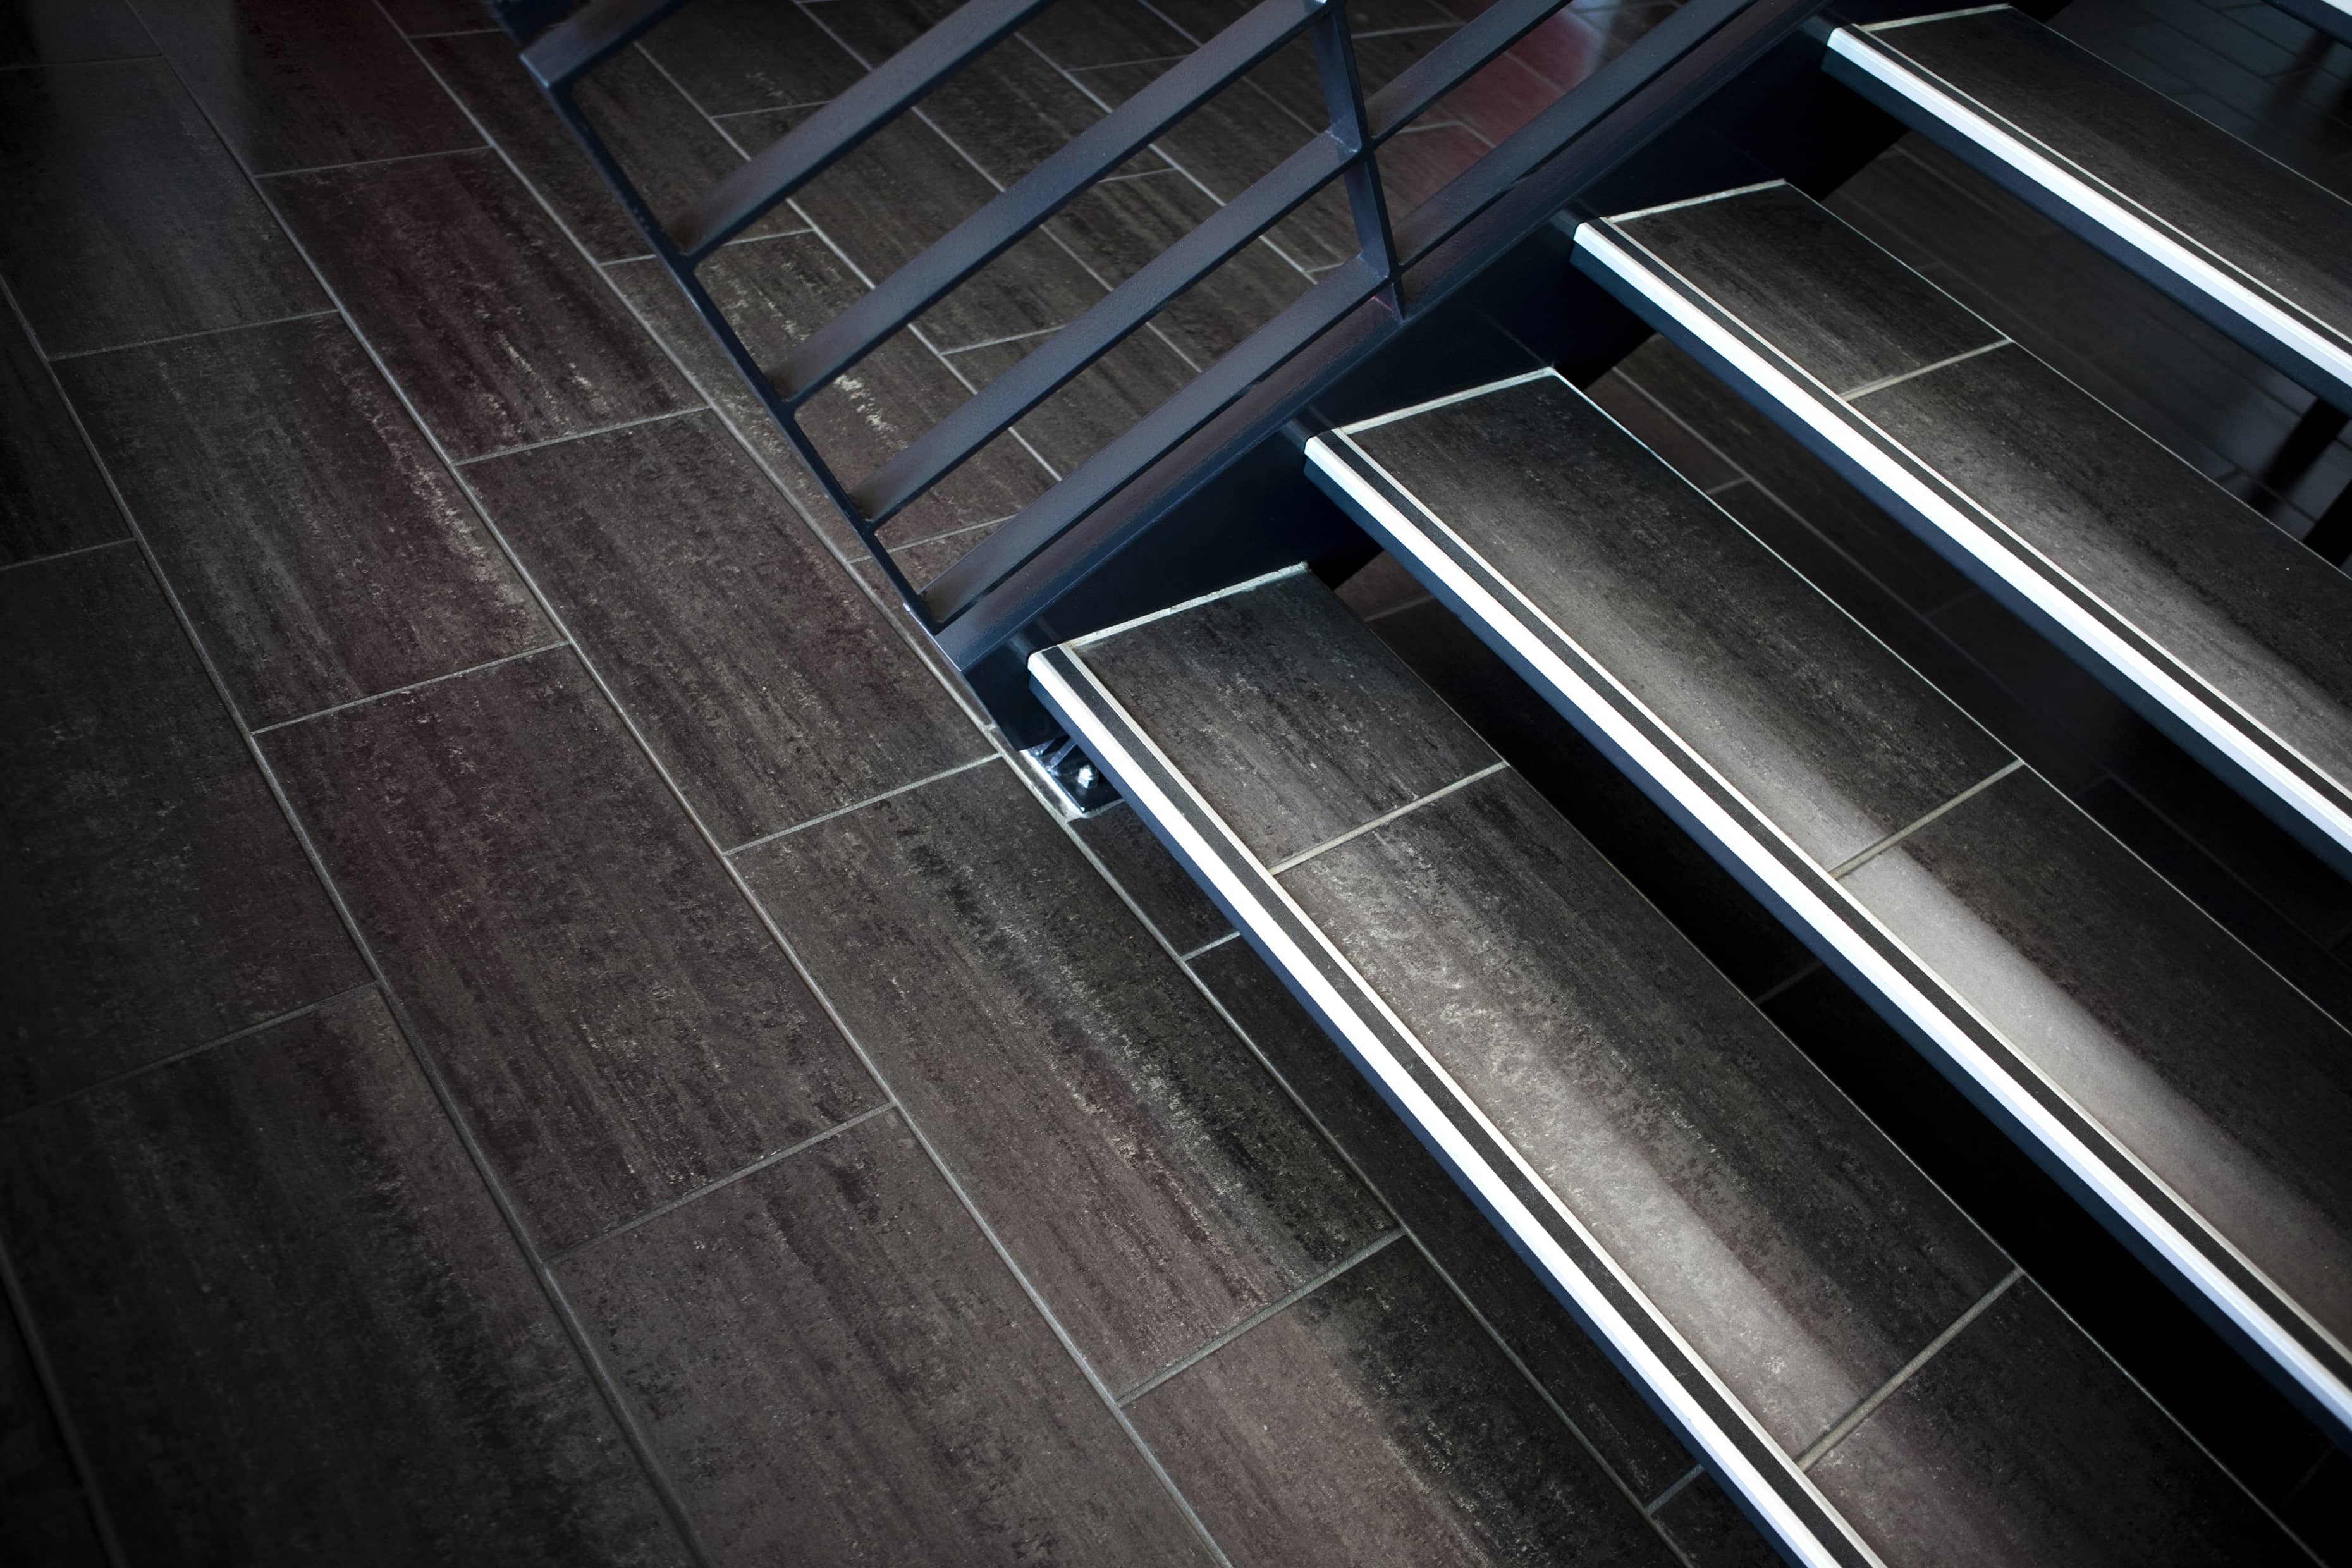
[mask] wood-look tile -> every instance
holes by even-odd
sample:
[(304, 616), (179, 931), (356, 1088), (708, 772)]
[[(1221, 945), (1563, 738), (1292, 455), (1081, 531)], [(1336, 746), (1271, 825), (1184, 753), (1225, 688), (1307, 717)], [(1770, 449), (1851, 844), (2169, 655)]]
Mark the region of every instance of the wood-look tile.
[(487, 150), (272, 179), (270, 195), (425, 422), (457, 459), (694, 405), (699, 400), (496, 153)]
[[(845, 485), (853, 485), (968, 398), (971, 391), (943, 362), (911, 334), (898, 333), (799, 411), (801, 425)], [(816, 236), (794, 236), (727, 248), (703, 266), (698, 276), (754, 358), (770, 363), (859, 297), (866, 286), (839, 257)], [(863, 550), (856, 535), (657, 261), (614, 266), (609, 274), (741, 435), (765, 458), (775, 475), (824, 534), (846, 550)], [(1052, 478), (1033, 455), (1008, 435), (990, 444), (896, 517), (886, 531), (891, 539), (920, 539), (1008, 517), (1045, 489)]]
[(1487, 142), (1461, 125), (1446, 125), (1411, 130), (1383, 144), (1375, 155), (1391, 218), (1407, 216), (1490, 151)]
[(480, 146), (481, 136), (443, 92), (392, 22), (374, 6), (320, 5), (313, 0), (132, 0), (148, 29), (247, 170), (257, 174)]
[(2352, 780), (2352, 581), (2013, 345), (1919, 376), (1859, 400), (1861, 410), (2085, 586), (2333, 777)]
[(1584, 390), (1594, 403), (1696, 488), (1708, 491), (1745, 477), (1741, 469), (1711, 443), (1653, 396), (1620, 364)]
[(1136, 1425), (1234, 1563), (1254, 1568), (1311, 1563), (1415, 1562), (1673, 1563), (1672, 1552), (1411, 1247), (1394, 1243), (1139, 1399), (1131, 1408)]
[(1308, 574), (1145, 625), (1085, 649), (1083, 658), (1251, 850), (1268, 865), (1285, 860), (1494, 763), (1495, 754)]
[(1659, 1529), (1674, 1544), (1692, 1568), (1769, 1568), (1785, 1561), (1756, 1530), (1711, 1475), (1701, 1474), (1659, 1509), (1655, 1514)]
[(834, 97), (865, 75), (859, 64), (797, 5), (774, 5), (766, 0), (697, 0), (656, 26), (640, 45), (682, 88), (704, 113), (715, 115), (822, 102)]
[[(1020, 420), (1013, 428), (1053, 468), (1066, 476), (1192, 380), (1193, 368), (1147, 327), (1129, 336)], [(952, 365), (981, 390), (1050, 339), (1038, 337), (974, 348), (951, 356)]]
[(719, 423), (708, 411), (496, 458), (467, 470), (488, 511), (715, 838), (730, 847), (987, 753), (987, 741)]
[[(1219, 205), (1187, 177), (1175, 172), (1097, 185), (1073, 203), (1049, 226), (1097, 276), (1113, 288), (1128, 279), (1214, 213)], [(1309, 279), (1271, 246), (1255, 241), (1164, 308), (1151, 321), (1178, 351), (1203, 369), (1279, 312), (1310, 287)]]
[(1190, 964), (1308, 1111), (1381, 1196), (1420, 1245), (1606, 1463), (1637, 1497), (1654, 1496), (1689, 1467), (1688, 1455), (1622, 1374), (1245, 942), (1235, 941), (1197, 955)]
[(11, 1561), (50, 1568), (98, 1568), (107, 1561), (76, 1467), (13, 1310), (0, 1312), (0, 1551)]
[(58, 369), (128, 503), (248, 725), (269, 724), (551, 642), (556, 635), (459, 489), (341, 319), (327, 316), (70, 359)]
[(1546, 377), (1359, 433), (1358, 444), (1823, 866), (1839, 864), (1981, 780), (2011, 760), (2002, 747), (1727, 515), (1679, 479), (1571, 387)]
[(382, 8), (406, 35), (413, 36), (488, 30), (496, 27), (489, 0), (379, 0)]
[[(1331, 121), (1310, 37), (1300, 36), (1248, 72), (1246, 79), (1303, 124), (1319, 130)], [(1451, 28), (1424, 28), (1356, 38), (1353, 48), (1362, 89), (1367, 96), (1377, 92), (1443, 41)]]
[(12, 311), (0, 311), (0, 563), (20, 562), (126, 537), (129, 530), (40, 354)]
[(1060, 0), (1025, 26), (1024, 36), (1060, 66), (1070, 68), (1165, 59), (1190, 53), (1196, 40), (1170, 26), (1166, 17), (1141, 0)]
[(2133, 1565), (2290, 1562), (2302, 1554), (2256, 1503), (2029, 1282), (2021, 1279), (1812, 1468), (1813, 1480), (1887, 1560), (1939, 1563), (1997, 1562)]
[(271, 732), (265, 748), (361, 929), (541, 1245), (559, 1251), (873, 1106), (879, 1094), (571, 651), (556, 649)]
[(1231, 932), (1231, 924), (1134, 810), (1123, 805), (1073, 824), (1079, 837), (1142, 913), (1178, 952), (1188, 952)]
[(568, 1259), (558, 1274), (643, 1419), (715, 1562), (1203, 1563), (1206, 1547), (897, 1115), (888, 1112)]
[[(1524, 42), (1475, 72), (1426, 111), (1429, 117), (1454, 121), (1496, 145), (1529, 122), (1561, 94), (1559, 85), (1526, 62), (1528, 44)], [(1590, 49), (1596, 42), (1570, 12), (1562, 10), (1538, 27), (1538, 36), (1565, 28), (1575, 45)]]
[(163, 59), (23, 70), (0, 98), (0, 268), (47, 353), (56, 354), (266, 320), (328, 307), (327, 297)]
[(2352, 1037), (2039, 778), (2021, 772), (1965, 802), (1853, 872), (1847, 886), (1913, 950), (1948, 979), (2013, 1044), (2334, 1333), (2352, 1333), (2352, 1175), (2342, 1158), (2343, 1129), (2352, 1122)]
[(1995, 342), (2000, 334), (1917, 275), (1903, 268), (1809, 197), (1784, 184), (1638, 217), (1622, 226), (1629, 235), (1837, 395)]
[(0, 945), (10, 954), (0, 1071), (0, 1113), (64, 1093), (296, 1007), (364, 979), (366, 972), (167, 605), (133, 547), (120, 545), (0, 573), (0, 626), (10, 678), (0, 685), (0, 726), (12, 738), (0, 805), (15, 848), (0, 871)]
[(843, 1019), (1078, 1346), (1114, 1391), (1130, 1387), (1370, 1241), (1387, 1218), (1006, 766), (966, 771), (786, 837), (739, 858), (738, 865)]
[(0, 5), (0, 66), (68, 63), (152, 56), (158, 50), (124, 0), (7, 0)]
[(0, 1145), (0, 1224), (127, 1556), (138, 1561), (418, 1563), (464, 1558), (531, 1563), (682, 1563), (687, 1556), (377, 994), (371, 989), (267, 1030), (21, 1119)]
[(1370, 621), (1431, 597), (1430, 593), (1396, 557), (1383, 550), (1334, 589), (1335, 594), (1359, 618)]
[(2006, 1271), (2007, 1261), (1884, 1137), (1523, 782), (1508, 773), (1477, 782), (1324, 852), (1284, 875), (1286, 887), (1778, 1442), (1799, 1452), (1911, 1358)]
[[(425, 38), (416, 46), (427, 62), (554, 209), (564, 226), (600, 261), (648, 255), (652, 248), (521, 65), (511, 39), (495, 32)], [(641, 52), (625, 51), (586, 77), (578, 92), (580, 107), (659, 217), (669, 218), (743, 161), (735, 148)], [(786, 205), (772, 211), (745, 231), (754, 236), (799, 230), (806, 226)]]

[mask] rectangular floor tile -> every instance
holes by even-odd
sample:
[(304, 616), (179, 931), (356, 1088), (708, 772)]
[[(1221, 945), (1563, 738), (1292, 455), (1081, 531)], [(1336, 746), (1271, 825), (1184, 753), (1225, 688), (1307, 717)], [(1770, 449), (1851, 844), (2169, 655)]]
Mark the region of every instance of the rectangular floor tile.
[[(1176, 352), (1147, 327), (1129, 337), (1022, 418), (1013, 427), (1046, 462), (1066, 476), (1192, 380), (1193, 371)], [(976, 348), (950, 356), (952, 364), (977, 387), (983, 388), (1050, 339), (1038, 337)]]
[(127, 537), (128, 528), (47, 367), (13, 311), (0, 311), (0, 565)]
[(0, 1145), (0, 1223), (127, 1556), (137, 1561), (414, 1563), (473, 1558), (527, 1563), (681, 1563), (686, 1554), (377, 995), (371, 989), (257, 1034), (16, 1121)]
[(1409, 1246), (1394, 1243), (1141, 1397), (1132, 1408), (1136, 1424), (1238, 1568), (1342, 1562), (1549, 1563), (1563, 1562), (1673, 1564), (1675, 1554)]
[(49, 1568), (96, 1568), (108, 1561), (75, 1464), (14, 1311), (0, 1309), (0, 1552), (10, 1561)]
[[(1187, 952), (1231, 932), (1230, 923), (1158, 839), (1138, 814), (1123, 803), (1091, 817), (1077, 820), (1073, 826), (1079, 837), (1146, 917), (1179, 952)], [(909, 566), (909, 575), (922, 581)]]
[(968, 771), (789, 836), (740, 858), (754, 889), (914, 1119), (1108, 1384), (1128, 1389), (1373, 1238), (1387, 1218), (1005, 766)]
[(11, 0), (0, 9), (0, 67), (150, 57), (157, 52), (154, 44), (124, 0)]
[(13, 76), (0, 101), (0, 268), (48, 353), (57, 354), (270, 319), (326, 307), (329, 300), (165, 62), (152, 59), (27, 70)]
[(694, 405), (699, 399), (494, 152), (483, 151), (272, 179), (270, 195), (425, 422), (457, 459)]
[(1692, 1568), (1775, 1568), (1786, 1560), (1768, 1543), (1711, 1475), (1701, 1473), (1656, 1510), (1660, 1531), (1677, 1547)]
[(713, 115), (816, 103), (831, 99), (863, 77), (863, 68), (796, 5), (774, 5), (766, 0), (697, 0), (656, 26), (640, 46), (675, 79), (703, 112)]
[(731, 1568), (787, 1560), (834, 1563), (1057, 1562), (1148, 1564), (1206, 1563), (1207, 1549), (899, 1119), (887, 1112), (593, 1247), (564, 1263), (558, 1273), (674, 1474), (714, 1560)]
[(109, 467), (249, 725), (263, 726), (551, 642), (556, 635), (458, 487), (341, 318), (324, 316), (71, 359), (58, 368)]
[(315, 0), (133, 0), (149, 30), (249, 171), (260, 173), (416, 154), (480, 145), (482, 138), (437, 85), (393, 24), (372, 5), (320, 4)]
[(383, 9), (404, 32), (411, 36), (428, 35), (462, 31), (482, 31), (494, 27), (490, 0), (379, 0)]
[(0, 632), (9, 679), (0, 683), (0, 726), (12, 738), (0, 805), (15, 849), (0, 865), (0, 946), (11, 955), (5, 984), (5, 1065), (0, 1065), (0, 1113), (60, 1094), (313, 1001), (365, 978), (365, 972), (263, 779), (135, 549), (120, 545), (0, 573)]
[(542, 1246), (559, 1251), (873, 1106), (879, 1094), (569, 649), (530, 657), (272, 732), (265, 746), (358, 923)]
[(730, 847), (988, 753), (986, 739), (719, 424), (707, 411), (493, 459), (467, 470), (490, 513), (719, 842)]
[(1024, 27), (1024, 35), (1055, 62), (1067, 68), (1166, 58), (1190, 53), (1197, 39), (1186, 37), (1142, 0), (1060, 0)]

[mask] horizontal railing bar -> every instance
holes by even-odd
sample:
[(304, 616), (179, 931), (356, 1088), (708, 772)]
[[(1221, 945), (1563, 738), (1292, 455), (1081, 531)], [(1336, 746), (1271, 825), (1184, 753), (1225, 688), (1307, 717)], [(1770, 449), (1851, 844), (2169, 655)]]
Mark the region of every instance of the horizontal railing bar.
[(922, 596), (935, 621), (949, 624), (1160, 456), (1202, 426), (1307, 342), (1337, 322), (1384, 286), (1387, 278), (1360, 255), (1335, 268), (1270, 322), (1097, 453), (926, 585)]
[(556, 24), (521, 53), (521, 60), (541, 88), (560, 89), (630, 44), (688, 0), (598, 0)]
[(1329, 134), (1320, 134), (1202, 222), (877, 468), (851, 493), (876, 527), (922, 494), (962, 461), (1098, 359), (1175, 298), (1293, 211), (1344, 169), (1350, 156)]
[(804, 400), (1073, 200), (1102, 174), (1122, 163), (1172, 124), (1302, 31), (1328, 0), (1265, 0), (1093, 125), (851, 305), (767, 371), (770, 382), (789, 403)]
[(1367, 100), (1370, 135), (1376, 144), (1390, 138), (1427, 108), (1507, 50), (1563, 7), (1569, 0), (1501, 0), (1457, 30)]
[(969, 0), (781, 138), (716, 182), (668, 226), (688, 264), (698, 262), (866, 140), (970, 59), (1003, 39), (1055, 0)]

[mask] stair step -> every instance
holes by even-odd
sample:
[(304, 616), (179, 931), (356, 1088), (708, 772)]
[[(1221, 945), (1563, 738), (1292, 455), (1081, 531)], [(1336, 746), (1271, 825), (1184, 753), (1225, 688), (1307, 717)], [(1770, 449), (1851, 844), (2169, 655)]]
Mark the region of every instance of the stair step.
[(2352, 1035), (2168, 885), (1739, 524), (1556, 373), (1541, 373), (1318, 437), (1307, 449), (1316, 479), (1899, 1029), (2122, 1236), (2157, 1257), (2182, 1293), (2223, 1316), (2244, 1348), (2347, 1434), (2352, 1427), (2352, 1163), (2342, 1153), (2352, 1114)]
[(2340, 409), (2352, 406), (2352, 205), (2020, 12), (2005, 5), (1834, 31), (1823, 65), (1830, 74), (2145, 277)]
[(2352, 597), (2351, 581), (1806, 196), (1778, 184), (1578, 227), (1576, 263), (1703, 362), (2338, 868), (2352, 872)]
[(1799, 1563), (2263, 1560), (2296, 1547), (1772, 1026), (1537, 794), (1310, 575), (1296, 571), (1033, 656), (1034, 688), (1302, 1001), (1782, 1549)]

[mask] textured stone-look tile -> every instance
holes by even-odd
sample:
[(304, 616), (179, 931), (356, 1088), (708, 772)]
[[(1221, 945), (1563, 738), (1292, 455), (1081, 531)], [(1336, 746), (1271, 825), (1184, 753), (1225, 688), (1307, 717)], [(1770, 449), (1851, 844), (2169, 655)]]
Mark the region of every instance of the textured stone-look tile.
[(0, 313), (0, 565), (127, 537), (128, 528), (48, 370), (13, 311)]
[(979, 731), (710, 413), (703, 412), (496, 458), (468, 470), (490, 513), (719, 842), (730, 847), (987, 753)]
[(1267, 864), (1278, 863), (1494, 763), (1494, 754), (1309, 574), (1300, 573), (1282, 583), (1148, 624), (1084, 650), (1086, 662), (1168, 752), (1244, 843)]
[(541, 1244), (558, 1251), (872, 1106), (879, 1095), (569, 649), (520, 659), (272, 732), (264, 744), (353, 915)]
[(1144, 915), (1180, 953), (1189, 952), (1231, 932), (1231, 924), (1134, 810), (1122, 804), (1097, 816), (1073, 824), (1079, 837)]
[(1409, 1246), (1394, 1243), (1139, 1398), (1131, 1408), (1136, 1424), (1236, 1565), (1269, 1568), (1303, 1563), (1674, 1563), (1666, 1544)]
[(1200, 1563), (1209, 1560), (1202, 1542), (898, 1118), (888, 1112), (585, 1251), (558, 1270), (719, 1563)]
[[(940, 358), (909, 333), (896, 335), (799, 411), (800, 425), (844, 484), (852, 486), (969, 397), (970, 390)], [(758, 363), (770, 364), (866, 292), (863, 281), (821, 238), (810, 234), (728, 247), (698, 274)], [(846, 549), (863, 551), (854, 532), (658, 263), (649, 260), (615, 266), (609, 273), (740, 432), (765, 457), (777, 477), (826, 535)], [(917, 540), (1009, 517), (1046, 488), (1051, 477), (1033, 455), (1006, 435), (988, 446), (898, 515), (887, 528), (889, 538)]]
[(10, 737), (10, 764), (0, 774), (0, 814), (13, 848), (0, 863), (0, 947), (9, 953), (1, 1014), (0, 1111), (58, 1095), (305, 1004), (365, 978), (365, 972), (265, 783), (138, 553), (123, 544), (0, 573), (1, 726)]
[(1145, 60), (1160, 60), (1189, 53), (1197, 40), (1170, 26), (1167, 19), (1141, 0), (1060, 0), (1025, 26), (1023, 35), (1059, 65), (1070, 68)]
[(1946, 1328), (2008, 1269), (2006, 1260), (1923, 1175), (1515, 774), (1486, 778), (1327, 851), (1284, 875), (1286, 888), (1777, 1441), (1800, 1452)]
[(1441, 1270), (1635, 1496), (1654, 1497), (1689, 1467), (1688, 1455), (1643, 1398), (1398, 1116), (1244, 942), (1235, 941), (1200, 954), (1190, 964), (1303, 1105), (1377, 1191)]
[[(1178, 353), (1147, 327), (1130, 335), (1021, 418), (1014, 428), (1046, 462), (1066, 476), (1192, 381), (1193, 371)], [(953, 364), (977, 387), (984, 388), (1051, 338), (1037, 337), (971, 349), (952, 356)]]
[(1585, 390), (1588, 397), (1695, 487), (1708, 491), (1745, 478), (1744, 473), (1714, 445), (1664, 406), (1634, 379), (1622, 361)]
[(885, 1078), (1107, 1384), (1128, 1389), (1367, 1243), (1388, 1220), (1166, 954), (1151, 941), (1007, 767), (967, 771), (789, 836), (739, 858), (756, 892)]
[(681, 1548), (377, 994), (363, 990), (293, 1020), (22, 1119), (0, 1150), (0, 1222), (114, 1525), (132, 1560), (398, 1563), (481, 1557), (517, 1563), (678, 1563)]
[[(650, 254), (650, 246), (520, 63), (511, 39), (495, 32), (425, 38), (417, 47), (426, 60), (547, 200), (568, 229), (600, 260)], [(625, 51), (583, 79), (577, 101), (658, 217), (667, 221), (742, 161), (735, 148), (641, 52)], [(806, 226), (786, 205), (775, 209), (745, 232), (755, 235), (786, 232)]]
[(2260, 1507), (2030, 1282), (2020, 1280), (1821, 1460), (1811, 1473), (1826, 1495), (1887, 1560), (1936, 1565), (1998, 1562), (2134, 1565), (2290, 1562), (2302, 1554)]
[(434, 80), (390, 20), (373, 5), (320, 4), (315, 0), (133, 0), (149, 30), (248, 170), (257, 173), (410, 155), (480, 145), (481, 137)]
[(559, 437), (692, 405), (699, 400), (496, 153), (486, 150), (272, 179), (270, 195), (427, 426), (457, 458)]
[(556, 636), (472, 507), (342, 321), (327, 316), (76, 358), (58, 368), (114, 477), (249, 725), (262, 726), (541, 645)]
[(1694, 1568), (1773, 1568), (1785, 1561), (1756, 1530), (1711, 1475), (1700, 1474), (1655, 1511), (1659, 1527)]
[(123, 0), (8, 0), (0, 6), (0, 65), (12, 66), (116, 59), (149, 56), (157, 53), (153, 42)]
[(774, 5), (766, 0), (698, 0), (664, 21), (646, 36), (642, 47), (678, 81), (704, 113), (716, 115), (823, 102), (856, 82), (865, 72), (855, 58), (795, 5)]
[(75, 1466), (15, 1313), (0, 1310), (0, 1551), (10, 1561), (55, 1568), (96, 1568), (107, 1560)]
[(28, 70), (12, 76), (0, 102), (0, 268), (47, 353), (55, 354), (266, 320), (328, 306), (322, 290), (164, 61), (151, 59)]

